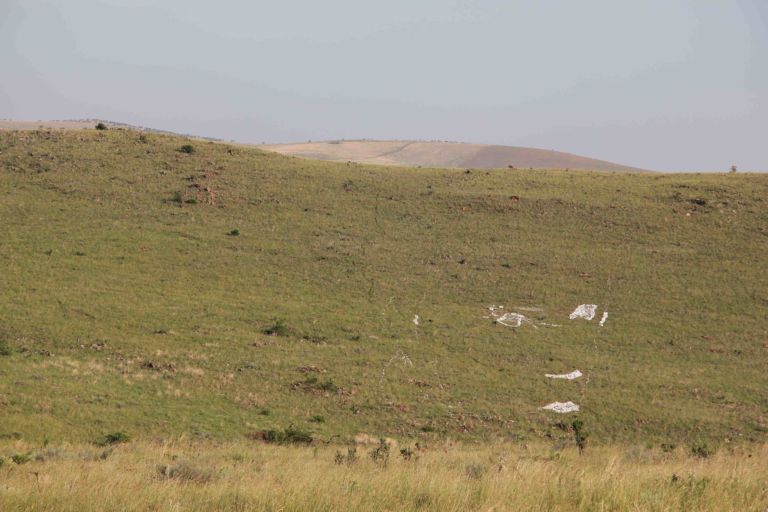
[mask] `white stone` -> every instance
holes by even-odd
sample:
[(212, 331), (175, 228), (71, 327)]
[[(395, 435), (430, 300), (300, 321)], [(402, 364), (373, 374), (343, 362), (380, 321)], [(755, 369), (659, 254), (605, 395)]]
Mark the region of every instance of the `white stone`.
[(593, 320), (595, 316), (597, 308), (597, 305), (593, 304), (581, 304), (568, 316), (572, 320), (579, 318), (582, 318), (589, 321)]
[(540, 409), (552, 411), (556, 413), (563, 414), (574, 412), (578, 412), (580, 410), (580, 406), (570, 401), (566, 402), (554, 402), (547, 405)]
[(554, 379), (558, 379), (573, 380), (582, 377), (583, 373), (578, 370), (576, 370), (567, 374), (545, 374), (546, 378)]

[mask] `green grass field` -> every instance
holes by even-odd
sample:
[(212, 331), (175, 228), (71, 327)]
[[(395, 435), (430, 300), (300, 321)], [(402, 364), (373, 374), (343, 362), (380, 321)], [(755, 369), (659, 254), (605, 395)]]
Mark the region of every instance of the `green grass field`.
[[(119, 130), (56, 132), (0, 132), (0, 353), (0, 437), (89, 443), (108, 432), (125, 431), (135, 438), (154, 439), (181, 435), (227, 441), (292, 424), (324, 440), (346, 440), (360, 433), (426, 441), (441, 439), (533, 441), (571, 439), (562, 422), (573, 419), (538, 409), (551, 401), (576, 401), (593, 446), (615, 442), (723, 446), (731, 443), (766, 442), (768, 426), (768, 175), (666, 175), (546, 171), (406, 169), (307, 161), (235, 146)], [(556, 326), (505, 327), (488, 318), (488, 307), (495, 304)], [(567, 317), (581, 303), (594, 303), (611, 313), (605, 325)], [(543, 374), (576, 370), (586, 376), (573, 382), (547, 380)], [(193, 145), (193, 153), (178, 151), (185, 144)]]

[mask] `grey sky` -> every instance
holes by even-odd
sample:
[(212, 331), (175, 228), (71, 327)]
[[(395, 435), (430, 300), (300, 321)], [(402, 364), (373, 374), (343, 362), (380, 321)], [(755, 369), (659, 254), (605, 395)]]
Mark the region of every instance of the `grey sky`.
[(347, 138), (460, 140), (555, 149), (657, 170), (724, 170), (734, 163), (744, 170), (768, 170), (768, 2), (762, 0), (393, 0), (378, 2), (361, 0), (203, 1), (173, 0), (0, 0), (0, 117), (26, 119), (102, 118), (177, 131), (251, 142), (277, 142)]

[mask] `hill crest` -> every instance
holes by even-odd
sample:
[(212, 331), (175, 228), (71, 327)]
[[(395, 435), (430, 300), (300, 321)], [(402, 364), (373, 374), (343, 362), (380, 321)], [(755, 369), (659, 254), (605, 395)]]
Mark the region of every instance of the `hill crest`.
[(331, 161), (350, 161), (358, 163), (403, 166), (416, 166), (440, 168), (469, 168), (570, 169), (627, 172), (648, 172), (646, 170), (558, 151), (524, 147), (441, 141), (407, 141), (343, 140), (286, 144), (261, 145), (262, 149), (292, 156)]

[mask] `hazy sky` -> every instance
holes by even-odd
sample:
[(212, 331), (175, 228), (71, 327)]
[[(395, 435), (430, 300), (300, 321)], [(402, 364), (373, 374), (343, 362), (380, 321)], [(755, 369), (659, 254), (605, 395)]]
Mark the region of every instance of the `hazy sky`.
[(214, 2), (179, 0), (0, 0), (0, 118), (33, 119), (98, 118), (247, 142), (279, 142), (349, 138), (459, 140), (555, 149), (657, 170), (725, 170), (734, 163), (744, 170), (768, 170), (768, 0), (759, 0), (291, 0), (221, 0)]

